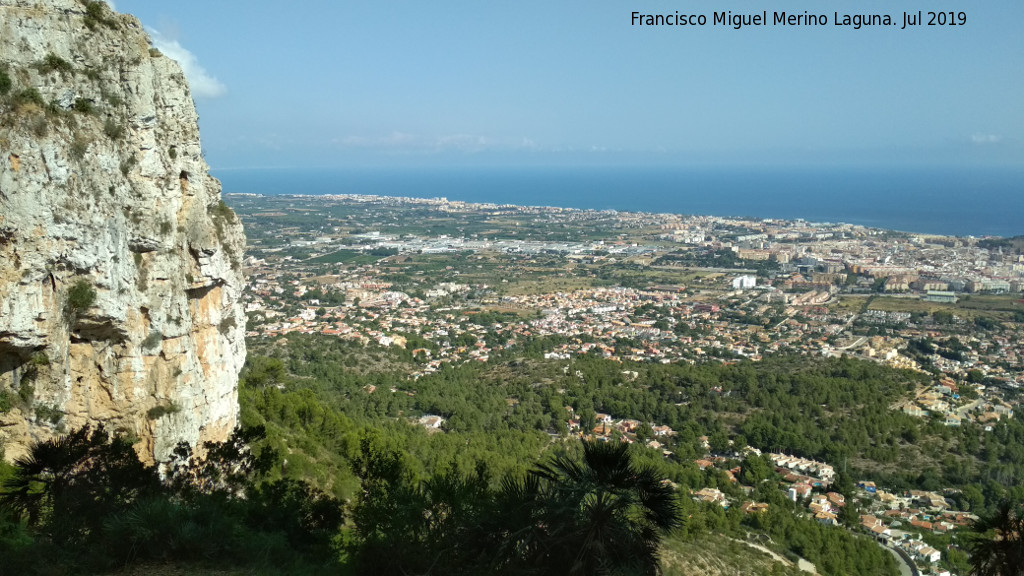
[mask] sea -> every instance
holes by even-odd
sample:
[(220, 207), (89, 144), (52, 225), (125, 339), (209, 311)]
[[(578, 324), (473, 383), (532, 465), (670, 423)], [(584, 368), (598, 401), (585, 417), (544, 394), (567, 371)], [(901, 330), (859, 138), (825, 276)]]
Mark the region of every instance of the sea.
[(1024, 167), (882, 167), (868, 168), (834, 167), (794, 168), (772, 167), (601, 167), (535, 167), (288, 169), (212, 170), (222, 182), (224, 193), (287, 194), (354, 194), (430, 198), (443, 198), (471, 202), (734, 217), (801, 219), (811, 222), (840, 222), (915, 233), (963, 236), (1024, 236)]

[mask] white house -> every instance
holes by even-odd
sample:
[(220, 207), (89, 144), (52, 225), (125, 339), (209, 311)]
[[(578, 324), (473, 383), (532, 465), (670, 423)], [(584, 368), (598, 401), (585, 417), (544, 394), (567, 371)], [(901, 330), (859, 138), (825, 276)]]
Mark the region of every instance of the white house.
[(757, 282), (756, 277), (751, 275), (743, 275), (733, 279), (732, 284), (733, 289), (740, 290), (754, 288)]
[(941, 558), (941, 552), (929, 546), (924, 546), (917, 551), (920, 558), (925, 561), (931, 563), (938, 562)]

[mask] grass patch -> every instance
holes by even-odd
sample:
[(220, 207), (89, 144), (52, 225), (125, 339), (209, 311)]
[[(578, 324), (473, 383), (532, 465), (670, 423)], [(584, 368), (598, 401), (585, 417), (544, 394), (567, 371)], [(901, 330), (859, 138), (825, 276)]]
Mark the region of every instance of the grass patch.
[(918, 296), (902, 297), (880, 296), (873, 299), (867, 309), (894, 312), (906, 312), (910, 313), (919, 312), (930, 314), (940, 311), (952, 313), (961, 318), (971, 320), (980, 317), (996, 320), (1010, 320), (1016, 310), (1024, 310), (1024, 306), (1016, 303), (1020, 297), (1016, 295), (963, 295), (956, 304), (949, 304), (929, 302), (925, 301)]
[(35, 88), (26, 88), (15, 93), (12, 98), (12, 105), (17, 108), (20, 108), (29, 105), (35, 105), (42, 109), (46, 109), (46, 104), (40, 92)]
[(506, 285), (505, 292), (511, 295), (531, 295), (546, 294), (556, 292), (569, 292), (580, 290), (594, 288), (602, 283), (589, 279), (568, 277), (556, 278), (558, 277), (535, 280), (528, 280), (520, 281)]

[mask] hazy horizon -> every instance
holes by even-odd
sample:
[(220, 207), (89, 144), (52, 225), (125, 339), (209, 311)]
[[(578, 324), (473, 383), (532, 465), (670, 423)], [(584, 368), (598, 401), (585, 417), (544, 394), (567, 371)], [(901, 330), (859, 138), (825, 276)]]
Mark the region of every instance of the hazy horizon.
[[(188, 0), (171, 4), (118, 0), (115, 8), (138, 16), (163, 52), (183, 63), (197, 103), (207, 159), (215, 169), (283, 167), (618, 165), (897, 165), (1024, 166), (1024, 36), (1019, 33), (1024, 4), (1007, 0), (951, 7), (965, 12), (966, 25), (900, 29), (903, 12), (935, 10), (924, 2), (842, 1), (825, 6), (804, 0), (778, 0), (769, 4), (696, 0), (683, 4), (659, 2), (521, 2), (512, 4), (314, 1), (291, 7), (265, 1), (208, 3)], [(829, 26), (805, 27), (633, 26), (630, 12), (707, 14), (730, 10), (828, 14)], [(892, 14), (896, 26), (855, 28), (831, 24), (835, 12)]]
[(1024, 178), (1024, 168), (829, 167), (810, 169), (774, 165), (743, 168), (707, 166), (695, 167), (603, 166), (374, 167), (213, 170), (213, 175), (221, 179), (224, 193), (291, 194), (352, 194), (423, 198), (441, 197), (468, 202), (643, 212), (765, 218), (802, 219), (814, 222), (841, 222), (906, 232), (966, 236), (1024, 236), (1024, 225), (1018, 216), (1024, 213), (1024, 196), (1016, 192)]

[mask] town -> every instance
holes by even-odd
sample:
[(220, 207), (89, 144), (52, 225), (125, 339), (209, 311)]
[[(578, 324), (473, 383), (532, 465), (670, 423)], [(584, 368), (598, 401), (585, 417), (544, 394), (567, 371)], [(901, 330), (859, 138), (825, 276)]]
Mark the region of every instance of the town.
[[(406, 376), (412, 381), (451, 365), (484, 361), (524, 340), (546, 338), (545, 359), (562, 360), (588, 355), (621, 362), (685, 363), (754, 361), (780, 354), (856, 358), (926, 375), (914, 393), (891, 405), (891, 410), (952, 428), (972, 424), (990, 432), (996, 423), (1013, 417), (1024, 375), (1024, 241), (926, 236), (841, 224), (472, 204), (456, 201), (362, 196), (276, 196), (228, 195), (228, 202), (244, 219), (251, 242), (247, 254), (247, 336), (255, 341), (293, 334), (312, 334), (407, 351), (416, 366)], [(960, 510), (943, 490), (896, 492), (866, 480), (859, 482), (859, 529), (883, 543), (910, 565), (941, 575), (942, 552), (925, 541), (969, 524), (974, 515)], [(831, 488), (837, 465), (773, 453), (763, 455), (784, 479), (779, 490), (822, 524), (838, 524), (846, 502)], [(672, 457), (665, 444), (676, 432), (667, 426), (600, 413), (582, 418), (566, 405), (570, 434), (643, 443)], [(754, 491), (738, 477), (743, 461), (763, 456), (755, 447), (715, 449), (703, 438), (706, 453), (694, 460), (700, 470), (719, 470), (747, 496)], [(717, 487), (695, 491), (694, 498), (757, 514), (770, 504), (732, 496)], [(445, 418), (427, 413), (416, 422), (437, 432)]]

